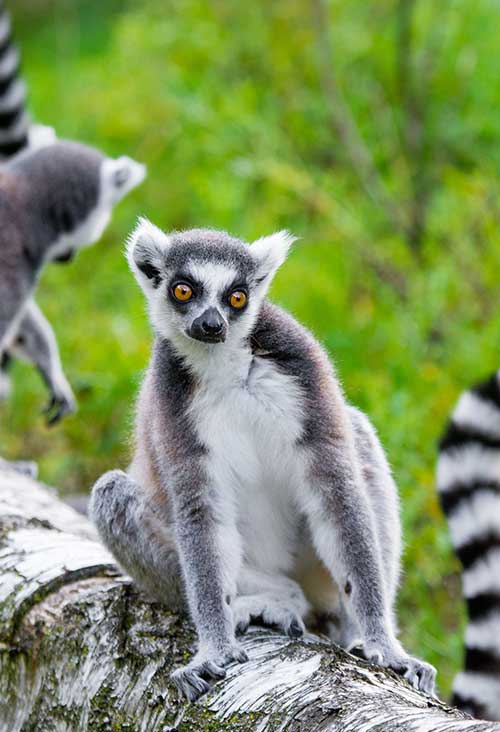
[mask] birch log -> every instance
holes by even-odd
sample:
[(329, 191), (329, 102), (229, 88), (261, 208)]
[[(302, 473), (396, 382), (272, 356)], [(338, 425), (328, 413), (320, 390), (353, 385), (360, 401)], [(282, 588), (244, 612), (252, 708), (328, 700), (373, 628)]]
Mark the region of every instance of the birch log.
[(172, 668), (190, 657), (194, 632), (187, 621), (140, 597), (128, 580), (120, 575), (110, 555), (98, 541), (90, 524), (43, 485), (11, 472), (0, 472), (0, 732), (128, 732), (207, 731), (262, 732), (273, 730), (357, 731), (479, 732), (500, 731), (500, 724), (476, 721), (416, 692), (401, 677), (359, 661), (314, 635), (297, 642), (262, 629), (250, 632), (243, 640), (250, 662), (228, 668), (227, 676), (201, 701), (191, 706), (179, 698), (169, 678)]

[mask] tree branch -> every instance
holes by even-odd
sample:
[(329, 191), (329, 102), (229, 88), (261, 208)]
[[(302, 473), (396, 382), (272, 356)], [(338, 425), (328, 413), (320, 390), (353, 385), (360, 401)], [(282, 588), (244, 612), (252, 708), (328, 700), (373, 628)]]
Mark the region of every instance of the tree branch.
[(89, 523), (38, 483), (14, 473), (0, 472), (0, 729), (10, 732), (165, 732), (169, 730), (265, 731), (270, 730), (394, 731), (443, 732), (500, 732), (500, 724), (468, 720), (464, 715), (418, 693), (398, 676), (360, 661), (313, 635), (297, 642), (262, 629), (251, 632), (242, 640), (250, 658), (248, 663), (229, 667), (226, 679), (216, 685), (208, 696), (191, 706), (179, 698), (169, 678), (173, 666), (184, 661), (192, 646), (193, 634), (188, 622), (141, 598), (126, 579), (120, 576), (110, 555), (98, 541)]

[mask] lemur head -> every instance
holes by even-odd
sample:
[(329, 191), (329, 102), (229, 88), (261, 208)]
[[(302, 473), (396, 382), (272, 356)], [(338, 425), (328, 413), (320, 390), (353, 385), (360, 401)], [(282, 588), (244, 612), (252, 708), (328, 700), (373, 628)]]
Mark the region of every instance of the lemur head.
[(198, 229), (167, 234), (146, 220), (142, 218), (128, 241), (127, 256), (130, 267), (148, 300), (152, 324), (156, 331), (180, 347), (190, 341), (202, 342), (208, 349), (224, 342), (235, 344), (247, 338), (276, 271), (285, 259), (294, 237), (283, 231), (262, 238), (249, 245), (221, 231)]
[(30, 208), (45, 231), (48, 244), (45, 254), (45, 260), (62, 262), (69, 261), (80, 247), (95, 243), (101, 236), (110, 219), (113, 208), (127, 193), (142, 182), (146, 173), (145, 166), (125, 156), (114, 159), (105, 156), (98, 150), (76, 142), (56, 141), (41, 146), (36, 149), (29, 149), (12, 159), (8, 167), (23, 178)]

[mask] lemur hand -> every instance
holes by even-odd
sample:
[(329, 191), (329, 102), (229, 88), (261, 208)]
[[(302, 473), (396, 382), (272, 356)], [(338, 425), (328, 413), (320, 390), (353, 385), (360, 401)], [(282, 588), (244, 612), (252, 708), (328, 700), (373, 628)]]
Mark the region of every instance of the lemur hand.
[(363, 643), (362, 651), (363, 655), (369, 662), (390, 668), (405, 678), (417, 689), (431, 696), (435, 696), (435, 687), (436, 669), (431, 665), (407, 654), (397, 640), (389, 641), (374, 639), (369, 639)]
[(73, 413), (76, 409), (76, 400), (70, 387), (67, 385), (65, 389), (58, 390), (53, 392), (48, 403), (45, 407), (42, 412), (46, 417), (46, 424), (49, 426), (53, 426), (68, 414)]
[(210, 690), (209, 681), (216, 681), (224, 678), (226, 674), (225, 667), (234, 662), (242, 663), (248, 660), (247, 654), (237, 642), (233, 641), (219, 650), (204, 648), (199, 650), (189, 664), (174, 671), (171, 677), (179, 690), (191, 703)]

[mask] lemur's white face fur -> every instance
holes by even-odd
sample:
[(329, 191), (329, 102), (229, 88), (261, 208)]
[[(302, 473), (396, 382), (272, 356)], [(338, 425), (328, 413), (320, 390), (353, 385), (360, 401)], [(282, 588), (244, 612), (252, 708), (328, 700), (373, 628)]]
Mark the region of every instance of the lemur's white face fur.
[(147, 220), (142, 218), (128, 241), (127, 254), (129, 264), (148, 301), (152, 325), (158, 333), (171, 341), (183, 352), (196, 342), (206, 349), (221, 348), (221, 344), (237, 345), (248, 337), (275, 272), (285, 259), (294, 237), (283, 231), (262, 238), (249, 245), (220, 231), (201, 229), (166, 234)]

